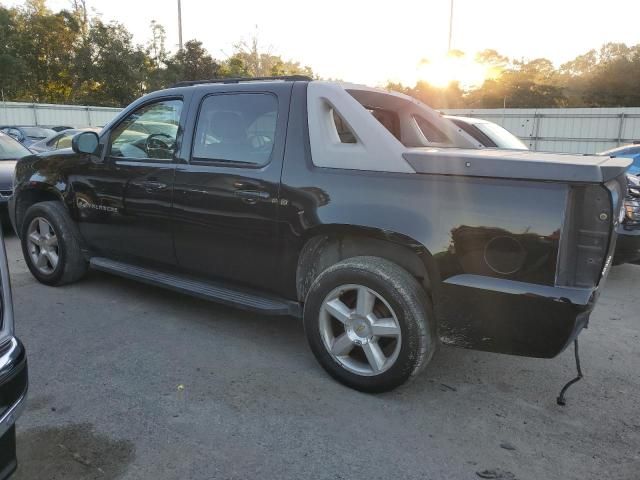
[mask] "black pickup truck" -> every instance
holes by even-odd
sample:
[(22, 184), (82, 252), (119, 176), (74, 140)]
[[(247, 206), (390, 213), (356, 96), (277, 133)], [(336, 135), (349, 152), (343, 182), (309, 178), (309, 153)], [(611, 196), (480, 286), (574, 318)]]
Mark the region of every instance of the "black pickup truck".
[(17, 164), (15, 193), (10, 202), (10, 216), (21, 239), (25, 259), (33, 275), (44, 284), (58, 285), (79, 280), (90, 267), (265, 314), (302, 316), (310, 348), (330, 375), (353, 388), (374, 392), (392, 389), (416, 374), (430, 360), (439, 341), (463, 347), (534, 357), (553, 357), (562, 351), (585, 326), (611, 264), (629, 160), (482, 149), (448, 120), (415, 99), (399, 94), (356, 85), (289, 78), (188, 82), (147, 95), (130, 105), (98, 134), (86, 131), (73, 138), (73, 148), (24, 158)]

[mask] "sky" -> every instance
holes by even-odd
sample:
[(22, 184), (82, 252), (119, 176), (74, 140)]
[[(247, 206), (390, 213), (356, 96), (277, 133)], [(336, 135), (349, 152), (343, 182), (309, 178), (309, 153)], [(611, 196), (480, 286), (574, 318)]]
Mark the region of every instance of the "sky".
[[(373, 85), (384, 85), (389, 80), (410, 84), (425, 73), (418, 67), (422, 58), (441, 58), (447, 52), (450, 0), (397, 0), (393, 1), (323, 0), (313, 2), (302, 0), (182, 0), (183, 40), (199, 39), (215, 58), (224, 59), (232, 53), (232, 45), (240, 40), (250, 40), (256, 33), (262, 48), (312, 67), (315, 72), (323, 77)], [(531, 59), (545, 56), (558, 65), (606, 42), (640, 43), (640, 0), (454, 0), (453, 36), (452, 47), (473, 56), (477, 51), (492, 48), (509, 57)], [(150, 21), (155, 20), (167, 28), (167, 49), (176, 51), (178, 42), (177, 0), (86, 0), (90, 9), (101, 14), (104, 20), (116, 20), (126, 25), (138, 43), (146, 43), (150, 36)], [(48, 6), (54, 10), (68, 7), (70, 0), (48, 0)], [(0, 5), (11, 6), (22, 4), (21, 0), (0, 0)]]

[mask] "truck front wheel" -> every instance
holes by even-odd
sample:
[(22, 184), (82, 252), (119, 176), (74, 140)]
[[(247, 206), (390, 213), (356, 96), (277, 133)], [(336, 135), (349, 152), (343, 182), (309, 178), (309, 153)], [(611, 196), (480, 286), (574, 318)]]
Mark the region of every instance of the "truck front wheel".
[(311, 349), (323, 368), (333, 377), (342, 383), (357, 390), (368, 392), (384, 392), (397, 387), (419, 372), (430, 360), (436, 348), (436, 331), (430, 302), (425, 292), (414, 277), (395, 263), (381, 258), (364, 256), (346, 259), (328, 268), (317, 277), (309, 289), (304, 306), (304, 320), (305, 332)]
[(27, 211), (22, 225), (21, 238), (23, 254), (28, 267), (36, 279), (42, 283), (49, 285), (61, 285), (77, 281), (86, 273), (88, 266), (87, 262), (83, 256), (75, 226), (67, 211), (60, 202), (51, 201), (34, 204)]

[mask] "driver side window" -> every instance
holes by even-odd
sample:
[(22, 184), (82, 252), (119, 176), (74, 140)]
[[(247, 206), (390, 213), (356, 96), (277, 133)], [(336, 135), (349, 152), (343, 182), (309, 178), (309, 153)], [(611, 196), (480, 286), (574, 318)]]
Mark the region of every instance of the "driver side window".
[(174, 155), (183, 100), (173, 99), (144, 105), (130, 114), (112, 131), (110, 139), (110, 156), (122, 158), (172, 160)]

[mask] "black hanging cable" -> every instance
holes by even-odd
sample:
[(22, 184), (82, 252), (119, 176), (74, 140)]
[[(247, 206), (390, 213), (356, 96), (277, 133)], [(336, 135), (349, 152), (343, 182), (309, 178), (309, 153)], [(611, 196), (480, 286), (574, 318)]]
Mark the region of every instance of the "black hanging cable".
[(565, 394), (569, 387), (579, 381), (583, 378), (583, 374), (581, 368), (579, 355), (578, 342), (577, 337), (574, 341), (574, 349), (576, 365), (577, 373), (578, 373), (577, 377), (569, 381), (562, 389), (557, 399), (557, 404), (562, 406), (566, 406)]

